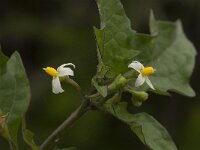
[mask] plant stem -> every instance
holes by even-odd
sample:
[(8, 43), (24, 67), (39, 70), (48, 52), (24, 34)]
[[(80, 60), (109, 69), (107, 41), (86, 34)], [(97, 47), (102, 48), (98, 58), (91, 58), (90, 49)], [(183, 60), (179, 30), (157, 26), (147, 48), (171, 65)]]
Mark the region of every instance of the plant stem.
[(83, 97), (84, 95), (84, 94), (81, 88), (78, 84), (79, 83), (77, 83), (72, 79), (68, 77), (66, 77), (64, 81), (67, 83), (68, 83), (75, 87), (77, 90), (78, 91), (80, 92)]
[(56, 139), (59, 138), (60, 134), (62, 133), (65, 128), (70, 126), (85, 113), (88, 109), (90, 103), (89, 99), (85, 98), (79, 107), (64, 121), (57, 129), (53, 131), (51, 135), (41, 144), (40, 148), (43, 149), (47, 148), (48, 147), (54, 143), (55, 141), (56, 143)]
[(12, 142), (10, 140), (9, 142), (10, 150), (14, 150), (14, 146)]
[[(68, 83), (69, 83), (75, 87), (81, 94), (83, 98), (83, 101), (79, 107), (63, 122), (57, 129), (53, 131), (49, 137), (42, 143), (40, 147), (41, 149), (45, 149), (49, 147), (58, 139), (60, 135), (63, 131), (66, 128), (70, 126), (77, 120), (87, 111), (92, 108), (91, 105), (92, 104), (90, 100), (93, 100), (91, 99), (99, 97), (101, 96), (99, 92), (95, 93), (91, 92), (94, 94), (84, 96), (84, 95), (79, 85), (73, 80), (69, 78), (67, 78), (64, 80)], [(125, 79), (122, 83), (117, 83), (120, 81), (114, 81), (114, 84), (109, 85), (108, 88), (108, 92), (115, 90), (116, 90), (117, 87), (126, 81)]]

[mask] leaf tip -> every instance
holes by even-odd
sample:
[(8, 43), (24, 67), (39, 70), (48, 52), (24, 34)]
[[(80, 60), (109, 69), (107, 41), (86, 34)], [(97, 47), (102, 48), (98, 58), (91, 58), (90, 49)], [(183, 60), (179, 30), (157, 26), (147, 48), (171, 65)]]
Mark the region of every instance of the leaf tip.
[(20, 55), (18, 51), (14, 51), (12, 55), (13, 56), (20, 57)]

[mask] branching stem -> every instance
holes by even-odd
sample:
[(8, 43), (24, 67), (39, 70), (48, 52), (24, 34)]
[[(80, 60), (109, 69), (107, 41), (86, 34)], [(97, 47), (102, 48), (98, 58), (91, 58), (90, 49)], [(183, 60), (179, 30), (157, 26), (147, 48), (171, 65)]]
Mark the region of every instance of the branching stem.
[[(83, 98), (83, 101), (79, 107), (67, 118), (66, 119), (57, 129), (53, 131), (47, 139), (41, 144), (40, 148), (45, 150), (46, 149), (52, 145), (56, 142), (60, 135), (64, 130), (65, 129), (70, 126), (77, 120), (86, 112), (93, 107), (90, 106), (93, 106), (91, 102), (91, 100), (97, 98), (101, 97), (100, 93), (99, 92), (95, 93), (90, 94), (92, 95), (87, 95), (85, 96), (82, 91), (79, 85), (73, 80), (69, 78), (68, 77), (65, 81), (68, 83), (69, 83), (75, 87), (81, 94)], [(126, 83), (126, 80), (124, 80), (125, 78), (123, 77), (123, 80), (119, 80), (121, 81), (120, 84), (118, 82), (120, 81), (114, 81), (114, 84), (110, 84), (108, 87), (108, 93), (112, 92), (112, 91), (117, 89), (119, 85)], [(121, 75), (120, 77), (122, 77)]]

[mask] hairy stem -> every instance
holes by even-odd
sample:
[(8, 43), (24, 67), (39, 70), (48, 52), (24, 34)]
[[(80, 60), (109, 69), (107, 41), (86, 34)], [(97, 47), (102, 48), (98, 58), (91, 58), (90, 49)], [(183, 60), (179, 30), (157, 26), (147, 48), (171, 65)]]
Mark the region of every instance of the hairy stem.
[(84, 114), (88, 109), (90, 103), (89, 99), (85, 98), (79, 107), (64, 121), (57, 129), (53, 131), (49, 137), (42, 143), (40, 147), (41, 149), (45, 149), (50, 146), (55, 142), (56, 142), (56, 139), (59, 138), (60, 134), (62, 133), (64, 129), (70, 126)]

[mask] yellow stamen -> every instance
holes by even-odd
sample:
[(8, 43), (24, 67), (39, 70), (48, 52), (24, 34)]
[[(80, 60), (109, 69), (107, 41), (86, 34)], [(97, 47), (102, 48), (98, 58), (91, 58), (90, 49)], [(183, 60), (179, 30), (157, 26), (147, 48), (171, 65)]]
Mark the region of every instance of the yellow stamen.
[(143, 76), (147, 76), (153, 74), (155, 71), (156, 70), (152, 67), (146, 67), (142, 69), (141, 72)]
[(51, 76), (55, 77), (56, 76), (58, 75), (58, 71), (55, 69), (51, 67), (47, 67), (42, 69), (46, 71), (45, 72)]

